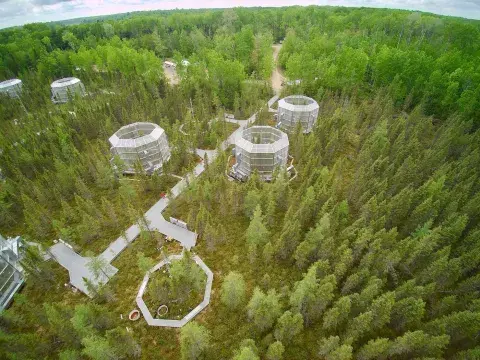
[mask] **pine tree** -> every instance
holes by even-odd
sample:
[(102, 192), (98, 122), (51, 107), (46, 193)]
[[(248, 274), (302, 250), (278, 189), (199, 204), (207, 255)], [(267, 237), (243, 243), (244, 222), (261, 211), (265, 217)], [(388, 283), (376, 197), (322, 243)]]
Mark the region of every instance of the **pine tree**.
[(418, 357), (441, 357), (445, 348), (449, 341), (449, 335), (432, 336), (427, 334), (422, 331), (415, 331), (413, 332), (407, 332), (402, 336), (395, 339), (389, 350), (389, 356)]
[(200, 209), (197, 215), (195, 225), (195, 229), (199, 236), (203, 236), (203, 234), (207, 225), (208, 221), (210, 217), (208, 211), (203, 204), (200, 204)]
[(233, 360), (260, 360), (259, 356), (249, 347), (242, 347), (232, 359)]
[(109, 344), (113, 347), (118, 358), (139, 358), (141, 354), (141, 348), (134, 338), (132, 334), (121, 327), (117, 327), (106, 332), (105, 336)]
[(353, 349), (351, 345), (346, 344), (340, 345), (340, 338), (337, 336), (331, 336), (333, 337), (325, 338), (321, 339), (319, 343), (319, 350), (318, 355), (328, 360), (348, 360), (352, 359), (352, 353)]
[(360, 314), (354, 318), (350, 323), (348, 327), (345, 335), (345, 339), (347, 343), (353, 344), (368, 333), (371, 331), (374, 315), (371, 311), (369, 311)]
[(286, 311), (278, 320), (275, 329), (274, 335), (277, 340), (285, 344), (289, 343), (298, 335), (303, 331), (303, 316), (299, 313), (294, 314), (290, 311)]
[(222, 284), (221, 291), (221, 302), (231, 310), (237, 308), (243, 304), (245, 300), (245, 282), (242, 275), (236, 272), (230, 272), (225, 278)]
[(59, 353), (59, 360), (81, 360), (81, 352), (77, 350), (67, 349), (68, 350), (64, 350)]
[(298, 245), (300, 241), (301, 237), (301, 230), (299, 221), (295, 218), (291, 219), (286, 216), (282, 230), (278, 239), (274, 245), (275, 249), (275, 253), (282, 259), (287, 259), (293, 252)]
[(249, 319), (252, 321), (257, 329), (262, 332), (271, 328), (281, 312), (281, 306), (279, 300), (279, 296), (272, 288), (266, 295), (260, 288), (256, 287), (250, 300), (247, 306), (247, 311)]
[(343, 296), (337, 300), (331, 308), (327, 310), (323, 318), (323, 327), (325, 330), (334, 331), (344, 326), (349, 316), (351, 308), (351, 299), (347, 296)]
[(205, 274), (192, 258), (191, 252), (184, 250), (182, 259), (172, 262), (170, 266), (169, 273), (170, 287), (177, 298), (181, 300), (184, 300), (192, 290), (199, 291), (202, 289), (204, 283)]
[(86, 256), (90, 257), (90, 261), (87, 264), (88, 269), (89, 269), (97, 280), (101, 278), (101, 277), (105, 277), (110, 280), (109, 269), (110, 265), (108, 261), (100, 255), (95, 257), (91, 252), (88, 252)]
[(413, 297), (408, 297), (398, 301), (393, 305), (391, 317), (391, 326), (396, 329), (399, 333), (403, 333), (406, 330), (410, 330), (416, 328), (421, 322), (425, 314), (425, 309), (426, 303), (422, 299), (418, 299)]
[(204, 238), (206, 242), (208, 252), (209, 251), (213, 251), (215, 248), (217, 234), (215, 229), (213, 225), (212, 225), (210, 221), (208, 221), (204, 232)]
[(358, 351), (357, 356), (358, 360), (374, 360), (372, 359), (384, 360), (388, 359), (388, 354), (391, 343), (388, 338), (376, 338), (378, 339), (371, 340), (366, 344)]
[(195, 322), (190, 322), (183, 327), (180, 332), (180, 338), (181, 356), (183, 360), (194, 360), (200, 358), (205, 355), (210, 346), (210, 342), (211, 336), (208, 330)]
[(336, 281), (334, 276), (330, 275), (321, 280), (317, 278), (318, 263), (312, 265), (304, 276), (302, 280), (298, 281), (295, 285), (294, 291), (290, 294), (290, 304), (294, 309), (302, 314), (306, 325), (307, 326), (318, 320), (321, 316), (326, 308), (332, 300), (334, 296), (334, 291), (336, 287)]
[(73, 312), (69, 307), (63, 305), (57, 304), (46, 304), (45, 302), (44, 306), (45, 314), (47, 317), (50, 328), (49, 330), (53, 332), (64, 344), (70, 347), (77, 348), (80, 346), (80, 339), (74, 329), (70, 321), (71, 316), (72, 318)]
[(273, 246), (271, 242), (269, 242), (265, 244), (263, 251), (263, 259), (266, 264), (270, 264), (272, 262), (274, 254), (274, 250)]
[(283, 344), (279, 341), (277, 341), (269, 345), (266, 355), (266, 359), (269, 360), (281, 360), (283, 359), (283, 355), (285, 350)]
[(379, 298), (375, 299), (369, 309), (374, 315), (372, 322), (372, 329), (381, 329), (385, 325), (390, 322), (391, 312), (395, 302), (395, 296), (393, 292), (388, 292), (383, 294)]
[(148, 271), (153, 268), (154, 264), (155, 266), (155, 261), (151, 258), (150, 257), (146, 257), (143, 252), (138, 252), (137, 255), (137, 264), (141, 275), (145, 275), (147, 271)]
[(246, 216), (250, 219), (253, 217), (257, 207), (261, 204), (262, 197), (260, 191), (256, 190), (258, 189), (254, 189), (249, 191), (248, 191), (246, 197), (245, 195), (244, 204), (244, 212)]
[(264, 224), (261, 210), (260, 205), (257, 205), (252, 219), (248, 228), (246, 232), (246, 239), (248, 250), (249, 256), (252, 263), (256, 259), (258, 254), (263, 248), (263, 247), (269, 240), (270, 235), (268, 230)]
[(52, 229), (50, 216), (46, 210), (27, 196), (22, 194), (22, 198), (24, 210), (24, 216), (27, 227), (29, 231), (34, 237), (45, 238), (50, 234)]
[(82, 352), (90, 358), (96, 360), (103, 360), (112, 359), (116, 358), (115, 350), (104, 337), (94, 334), (90, 334), (83, 338), (82, 341), (84, 348)]

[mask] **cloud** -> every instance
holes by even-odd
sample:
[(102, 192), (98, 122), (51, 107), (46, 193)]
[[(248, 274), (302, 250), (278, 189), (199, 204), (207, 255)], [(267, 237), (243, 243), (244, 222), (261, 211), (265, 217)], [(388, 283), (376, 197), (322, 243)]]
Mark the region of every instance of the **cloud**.
[(32, 3), (39, 6), (52, 5), (69, 2), (72, 2), (72, 0), (33, 0)]

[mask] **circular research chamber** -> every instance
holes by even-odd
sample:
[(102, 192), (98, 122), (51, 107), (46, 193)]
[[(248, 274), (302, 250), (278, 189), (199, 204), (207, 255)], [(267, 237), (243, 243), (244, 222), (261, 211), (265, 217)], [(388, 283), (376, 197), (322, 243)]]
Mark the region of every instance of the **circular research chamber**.
[(165, 162), (169, 160), (170, 156), (170, 151), (166, 134), (164, 130), (156, 124), (144, 122), (138, 122), (121, 127), (114, 135), (108, 139), (112, 146), (111, 149), (112, 154), (118, 156), (124, 163), (125, 166), (124, 173), (135, 173), (135, 165), (138, 161), (147, 173), (151, 173), (162, 167)]
[(20, 96), (22, 88), (22, 81), (19, 79), (12, 79), (0, 82), (0, 94), (3, 94), (13, 98), (17, 98)]
[(77, 78), (73, 77), (69, 77), (54, 81), (51, 85), (52, 100), (55, 104), (64, 103), (68, 102), (70, 98), (77, 95), (81, 96), (85, 96), (86, 94), (85, 88), (82, 82)]
[(283, 132), (278, 129), (268, 126), (254, 126), (243, 130), (241, 137), (236, 140), (235, 147), (236, 164), (233, 166), (232, 171), (233, 176), (239, 179), (244, 179), (250, 175), (255, 169), (264, 180), (271, 180), (274, 170), (278, 167), (283, 167), (287, 165), (289, 143), (288, 136)]
[(319, 105), (314, 99), (300, 95), (292, 95), (279, 100), (278, 105), (278, 113), (277, 126), (290, 133), (294, 131), (298, 123), (301, 124), (304, 133), (308, 133), (312, 131), (314, 125), (317, 119), (319, 110)]

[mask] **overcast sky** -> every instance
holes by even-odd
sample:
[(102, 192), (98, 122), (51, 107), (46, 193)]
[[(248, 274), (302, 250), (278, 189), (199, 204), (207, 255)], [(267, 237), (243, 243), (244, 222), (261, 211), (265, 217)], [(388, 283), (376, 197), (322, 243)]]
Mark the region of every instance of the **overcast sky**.
[(187, 8), (219, 8), (243, 6), (247, 7), (256, 6), (268, 6), (309, 5), (356, 6), (396, 8), (426, 11), (446, 15), (460, 16), (475, 19), (480, 19), (480, 0), (328, 0), (205, 0), (201, 1), (195, 0), (58, 0), (0, 0), (0, 28), (29, 23), (61, 20), (74, 18), (145, 10)]

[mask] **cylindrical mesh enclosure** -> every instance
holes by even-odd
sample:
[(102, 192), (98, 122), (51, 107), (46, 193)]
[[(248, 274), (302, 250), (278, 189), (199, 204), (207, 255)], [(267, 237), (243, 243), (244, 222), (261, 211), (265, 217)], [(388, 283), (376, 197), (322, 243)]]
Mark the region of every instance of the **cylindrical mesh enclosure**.
[(289, 133), (293, 132), (298, 123), (301, 124), (304, 133), (308, 133), (312, 131), (314, 125), (317, 119), (319, 110), (319, 106), (317, 102), (311, 98), (300, 95), (292, 95), (279, 100), (278, 105), (278, 126)]
[(135, 173), (135, 164), (139, 162), (145, 171), (149, 173), (161, 168), (165, 162), (169, 160), (170, 156), (170, 151), (166, 134), (164, 130), (156, 124), (144, 122), (138, 122), (121, 127), (116, 133), (110, 137), (111, 149), (113, 155), (118, 155), (125, 165), (124, 173)]
[(234, 166), (233, 171), (241, 177), (248, 177), (255, 169), (263, 179), (270, 180), (273, 172), (277, 167), (282, 167), (287, 164), (289, 143), (288, 137), (284, 132), (269, 126), (254, 126), (244, 130), (241, 136), (236, 141), (236, 150), (235, 148), (236, 163)]
[(0, 312), (9, 305), (16, 293), (24, 282), (23, 270), (20, 263), (20, 256), (21, 238), (19, 237), (6, 239), (0, 235)]
[(0, 83), (0, 93), (6, 95), (7, 95), (13, 98), (18, 98), (20, 95), (22, 88), (22, 81), (19, 79), (11, 79), (1, 82)]
[(70, 98), (76, 95), (85, 96), (86, 92), (83, 83), (77, 78), (73, 77), (69, 77), (54, 81), (51, 85), (52, 101), (57, 104), (60, 103), (64, 103), (68, 102)]

